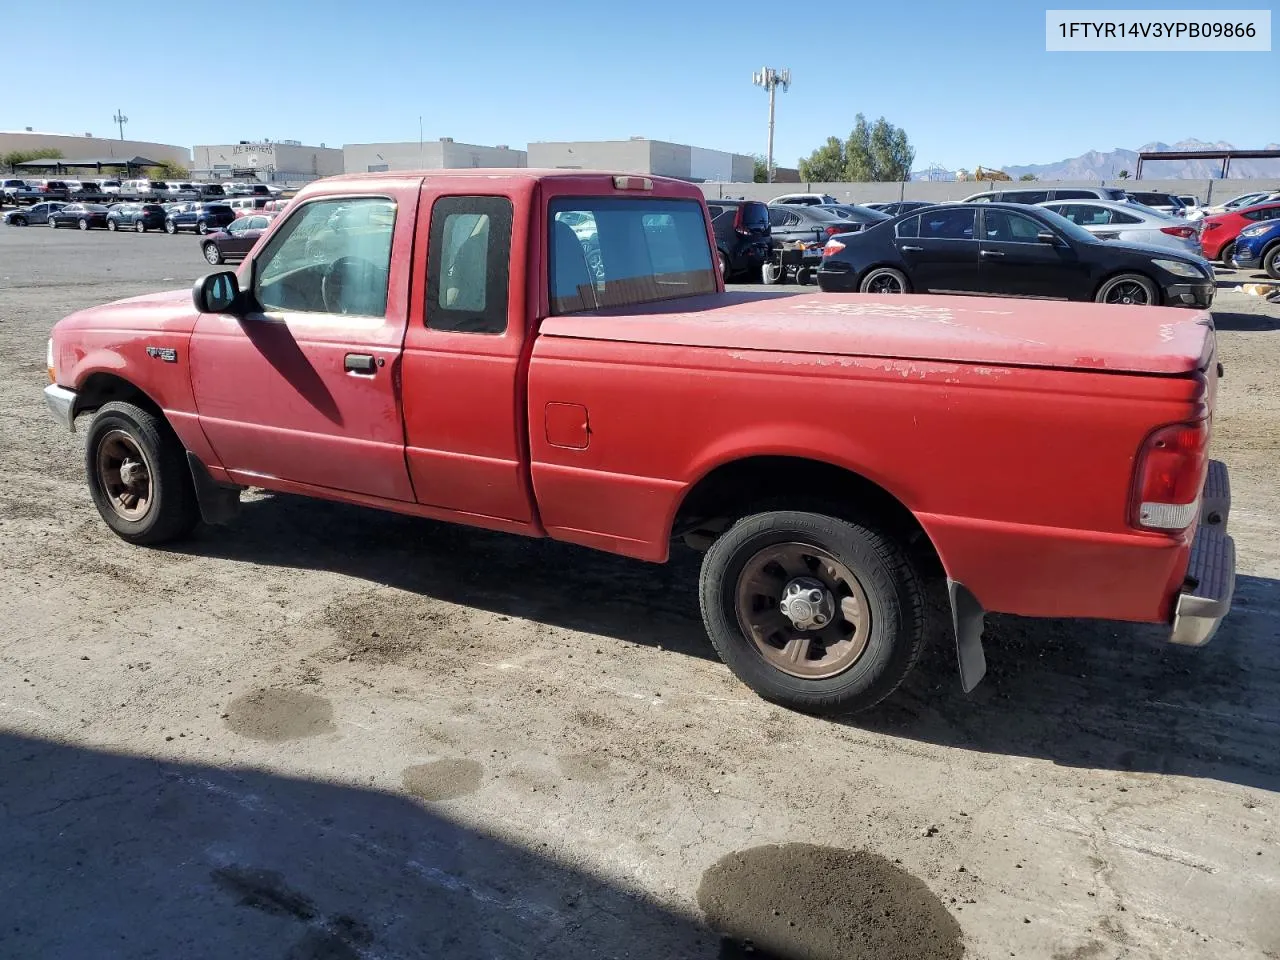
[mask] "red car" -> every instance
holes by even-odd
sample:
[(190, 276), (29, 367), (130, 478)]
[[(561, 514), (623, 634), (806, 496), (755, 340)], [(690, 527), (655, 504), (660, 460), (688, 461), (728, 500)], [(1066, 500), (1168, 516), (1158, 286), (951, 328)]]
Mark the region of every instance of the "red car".
[[(1230, 609), (1235, 567), (1226, 466), (1208, 456), (1219, 375), (1214, 327), (1207, 311), (990, 298), (725, 292), (707, 206), (698, 186), (666, 178), (569, 170), (464, 170), (333, 177), (308, 185), (234, 271), (213, 272), (187, 288), (81, 310), (53, 326), (45, 398), (64, 428), (86, 413), (88, 490), (108, 527), (131, 544), (157, 544), (186, 537), (200, 520), (224, 522), (250, 486), (571, 543), (655, 563), (667, 561), (675, 539), (704, 552), (698, 591), (709, 639), (732, 670), (766, 699), (814, 713), (845, 713), (883, 699), (909, 674), (925, 643), (926, 580), (948, 593), (961, 685), (968, 691), (982, 677), (985, 612), (1162, 623), (1169, 642), (1201, 646)], [(584, 615), (602, 601), (583, 596)]]
[(1269, 202), (1204, 218), (1201, 241), (1205, 257), (1211, 260), (1219, 260), (1229, 267), (1236, 239), (1243, 229), (1256, 223), (1280, 219), (1280, 202)]

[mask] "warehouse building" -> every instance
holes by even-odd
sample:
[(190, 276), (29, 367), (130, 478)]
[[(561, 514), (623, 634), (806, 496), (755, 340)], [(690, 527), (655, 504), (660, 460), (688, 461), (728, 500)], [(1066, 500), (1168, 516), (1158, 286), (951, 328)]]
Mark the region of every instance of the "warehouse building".
[(750, 156), (637, 137), (619, 141), (537, 142), (528, 144), (527, 159), (530, 166), (540, 168), (615, 170), (620, 172), (661, 175), (695, 182), (714, 181), (752, 182), (754, 172), (754, 159)]
[(347, 173), (378, 172), (404, 170), (464, 168), (519, 168), (528, 166), (525, 151), (512, 149), (506, 145), (486, 146), (456, 142), (452, 138), (444, 137), (437, 140), (402, 142), (345, 144), (343, 148), (344, 168)]
[(190, 151), (185, 147), (151, 142), (95, 137), (89, 132), (81, 136), (41, 132), (28, 128), (20, 131), (0, 131), (0, 156), (19, 151), (27, 152), (51, 149), (60, 151), (63, 157), (73, 159), (89, 157), (130, 159), (139, 156), (158, 161), (166, 161), (185, 167), (191, 164)]
[(298, 183), (343, 173), (343, 151), (335, 148), (308, 146), (294, 140), (265, 141), (240, 141), (234, 145), (195, 145), (192, 172), (195, 177), (215, 179), (243, 179), (252, 177), (265, 182)]

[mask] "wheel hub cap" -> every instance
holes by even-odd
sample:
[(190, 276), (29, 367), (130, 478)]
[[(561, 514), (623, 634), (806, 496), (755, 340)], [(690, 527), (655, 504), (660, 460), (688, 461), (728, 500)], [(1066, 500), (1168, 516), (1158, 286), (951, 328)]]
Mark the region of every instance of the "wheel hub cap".
[(796, 629), (806, 631), (820, 628), (831, 621), (834, 614), (834, 600), (831, 593), (821, 581), (808, 577), (800, 577), (790, 581), (785, 588), (779, 602), (779, 608)]

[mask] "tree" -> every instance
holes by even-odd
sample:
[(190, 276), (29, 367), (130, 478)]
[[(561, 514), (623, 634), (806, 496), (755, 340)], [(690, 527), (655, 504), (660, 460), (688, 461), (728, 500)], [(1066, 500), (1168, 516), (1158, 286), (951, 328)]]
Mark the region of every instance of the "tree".
[(1018, 180), (1025, 182), (1033, 182), (1037, 180), (1037, 177), (1031, 173), (1027, 173), (1020, 176)]
[(12, 172), (17, 172), (17, 165), (31, 160), (48, 159), (60, 159), (64, 157), (62, 151), (56, 148), (43, 148), (35, 150), (24, 151), (20, 150), (10, 152), (0, 157), (0, 165)]
[(758, 183), (769, 183), (767, 161), (763, 155), (757, 154), (753, 154), (753, 161), (754, 168), (753, 175), (753, 182)]
[(846, 141), (833, 136), (799, 163), (802, 180), (814, 182), (850, 181), (863, 182), (908, 180), (915, 155), (905, 132), (881, 117), (871, 125), (860, 112), (855, 118), (854, 126)]
[(184, 180), (190, 178), (190, 172), (187, 167), (166, 160), (153, 167), (147, 168), (147, 175), (150, 179), (161, 180)]
[(1118, 174), (1118, 179), (1125, 180), (1130, 179), (1130, 172), (1127, 170), (1121, 170)]
[(844, 143), (835, 137), (829, 137), (825, 145), (814, 150), (808, 158), (799, 160), (800, 177), (802, 181), (819, 182), (829, 182), (843, 180), (845, 167)]

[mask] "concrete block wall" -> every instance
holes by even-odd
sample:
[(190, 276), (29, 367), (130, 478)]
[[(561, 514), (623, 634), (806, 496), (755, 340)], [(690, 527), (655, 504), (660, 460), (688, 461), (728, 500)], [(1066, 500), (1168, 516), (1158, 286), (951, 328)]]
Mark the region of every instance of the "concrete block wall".
[(706, 198), (738, 197), (768, 201), (785, 193), (827, 193), (843, 203), (889, 202), (906, 199), (939, 202), (962, 199), (976, 193), (999, 189), (1046, 189), (1080, 187), (1115, 186), (1130, 190), (1154, 191), (1198, 195), (1204, 204), (1218, 203), (1251, 191), (1280, 190), (1280, 180), (1250, 179), (1208, 180), (1172, 179), (1006, 182), (966, 181), (921, 181), (865, 183), (840, 182), (832, 183), (699, 183)]

